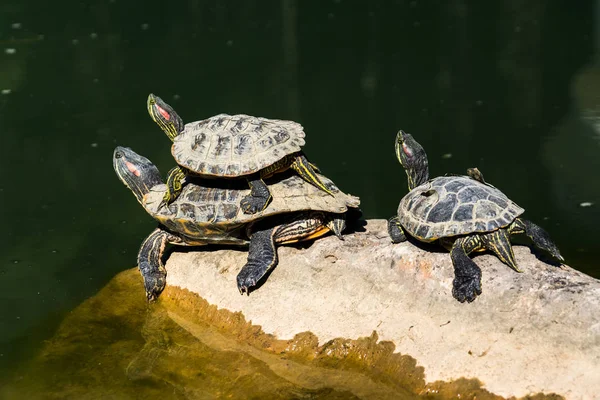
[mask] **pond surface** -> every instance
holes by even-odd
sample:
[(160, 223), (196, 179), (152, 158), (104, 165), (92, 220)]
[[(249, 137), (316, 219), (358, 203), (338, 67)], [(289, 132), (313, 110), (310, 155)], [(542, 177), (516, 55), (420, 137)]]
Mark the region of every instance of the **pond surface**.
[(0, 374), (35, 353), (69, 311), (101, 289), (116, 273), (134, 266), (139, 244), (155, 225), (113, 173), (111, 158), (115, 145), (128, 146), (154, 161), (164, 174), (173, 166), (168, 139), (146, 114), (145, 99), (150, 92), (160, 95), (188, 122), (220, 113), (239, 113), (300, 121), (307, 133), (306, 154), (342, 189), (360, 197), (365, 218), (389, 218), (407, 189), (406, 176), (394, 156), (393, 141), (398, 128), (411, 132), (428, 152), (431, 175), (462, 172), (476, 165), (489, 181), (526, 209), (526, 217), (544, 227), (560, 248), (568, 264), (592, 276), (600, 277), (598, 236), (600, 220), (600, 66), (595, 60), (600, 39), (593, 1), (509, 1), (489, 3), (455, 0), (441, 3), (430, 1), (246, 1), (233, 6), (219, 1), (145, 2), (143, 8), (127, 1), (55, 2), (4, 0), (0, 5), (0, 174), (0, 199), (4, 217), (0, 240)]

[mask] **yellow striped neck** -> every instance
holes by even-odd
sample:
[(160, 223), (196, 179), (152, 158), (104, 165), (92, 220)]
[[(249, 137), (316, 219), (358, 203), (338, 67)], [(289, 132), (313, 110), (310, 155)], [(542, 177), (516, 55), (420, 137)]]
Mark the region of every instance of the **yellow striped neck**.
[(408, 181), (408, 185), (409, 191), (421, 185), (429, 180), (429, 175), (428, 166), (425, 159), (425, 163), (423, 163), (417, 168), (409, 168), (405, 169), (407, 175)]
[(162, 130), (164, 131), (171, 141), (174, 141), (176, 136), (180, 134), (179, 133), (176, 128), (174, 124), (171, 122), (167, 123), (159, 123), (159, 126), (160, 124)]

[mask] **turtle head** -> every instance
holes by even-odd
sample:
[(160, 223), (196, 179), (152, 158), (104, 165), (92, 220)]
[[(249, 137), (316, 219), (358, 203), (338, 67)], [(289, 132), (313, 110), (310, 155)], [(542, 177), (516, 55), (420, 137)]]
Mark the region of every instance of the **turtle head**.
[(149, 192), (152, 187), (163, 183), (158, 168), (150, 161), (146, 158), (136, 153), (129, 148), (117, 146), (113, 154), (113, 166), (116, 173), (119, 178), (134, 194), (140, 203), (143, 204), (143, 197)]
[(147, 106), (148, 112), (154, 122), (158, 124), (161, 129), (166, 133), (168, 137), (172, 140), (183, 131), (184, 127), (183, 121), (170, 105), (163, 101), (160, 97), (150, 94), (147, 100)]
[(401, 130), (397, 134), (395, 144), (395, 149), (398, 160), (405, 170), (408, 178), (409, 191), (426, 182), (429, 178), (428, 161), (426, 153), (422, 146), (409, 134)]

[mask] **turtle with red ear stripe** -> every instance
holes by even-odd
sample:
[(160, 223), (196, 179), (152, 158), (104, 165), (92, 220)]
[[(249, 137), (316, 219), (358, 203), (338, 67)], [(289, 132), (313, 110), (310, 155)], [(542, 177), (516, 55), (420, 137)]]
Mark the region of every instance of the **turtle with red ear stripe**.
[(334, 195), (320, 178), (318, 167), (308, 161), (301, 148), (305, 143), (305, 133), (301, 125), (292, 121), (269, 119), (241, 114), (237, 115), (220, 114), (207, 119), (184, 124), (181, 118), (170, 105), (157, 96), (150, 94), (147, 101), (147, 108), (150, 116), (173, 142), (171, 153), (178, 165), (169, 171), (167, 178), (167, 189), (163, 200), (168, 204), (177, 198), (188, 175), (194, 176), (218, 178), (245, 178), (252, 191), (239, 201), (244, 213), (253, 214), (263, 210), (268, 206), (273, 195), (263, 180), (274, 174), (291, 169), (306, 181), (328, 194)]
[(407, 240), (406, 234), (420, 241), (427, 242), (437, 241), (449, 250), (455, 274), (452, 295), (460, 302), (471, 302), (482, 293), (481, 282), (481, 270), (469, 256), (470, 253), (487, 250), (494, 254), (504, 263), (516, 271), (520, 272), (515, 259), (510, 240), (510, 235), (523, 233), (529, 237), (535, 246), (549, 253), (555, 259), (563, 263), (563, 258), (547, 232), (532, 222), (518, 217), (526, 210), (516, 204), (497, 188), (485, 182), (480, 171), (475, 168), (468, 170), (468, 176), (457, 176), (449, 175), (430, 179), (427, 156), (422, 146), (409, 134), (401, 130), (397, 133), (395, 144), (396, 155), (407, 175), (409, 193), (401, 199), (395, 216), (388, 220), (388, 232), (393, 242), (398, 243)]
[(341, 239), (349, 215), (360, 215), (348, 212), (358, 208), (359, 198), (343, 193), (324, 175), (318, 175), (333, 195), (326, 193), (293, 174), (280, 174), (270, 182), (271, 190), (275, 195), (270, 207), (254, 214), (246, 214), (240, 209), (239, 200), (250, 193), (250, 189), (221, 180), (208, 180), (205, 187), (192, 182), (185, 186), (177, 200), (168, 205), (164, 204), (163, 199), (166, 188), (156, 167), (146, 158), (125, 147), (116, 147), (113, 156), (113, 167), (118, 177), (133, 193), (140, 204), (160, 225), (143, 241), (138, 256), (138, 265), (143, 278), (148, 301), (156, 299), (165, 287), (167, 272), (163, 264), (162, 258), (167, 244), (186, 246), (199, 246), (209, 244), (224, 244), (249, 246), (248, 262), (242, 267), (237, 277), (237, 285), (240, 292), (245, 293), (250, 291), (278, 261), (276, 247), (282, 244), (315, 239), (331, 231)]

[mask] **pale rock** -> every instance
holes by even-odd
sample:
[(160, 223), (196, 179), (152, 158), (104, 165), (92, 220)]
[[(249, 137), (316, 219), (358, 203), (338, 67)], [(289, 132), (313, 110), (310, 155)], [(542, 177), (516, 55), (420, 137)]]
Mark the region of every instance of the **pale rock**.
[(540, 261), (527, 246), (514, 246), (516, 258), (523, 273), (517, 273), (491, 255), (476, 256), (475, 260), (482, 270), (482, 294), (472, 303), (459, 303), (451, 295), (453, 270), (449, 254), (438, 247), (416, 246), (410, 243), (391, 244), (384, 220), (369, 220), (365, 231), (348, 234), (343, 242), (332, 235), (305, 246), (278, 248), (279, 263), (262, 286), (248, 295), (240, 295), (236, 287), (236, 275), (247, 259), (244, 249), (174, 252), (169, 259), (167, 284), (189, 289), (220, 308), (242, 312), (246, 318), (281, 339), (291, 339), (297, 332), (310, 331), (317, 335), (321, 344), (333, 338), (356, 338), (369, 335), (376, 329), (380, 339), (395, 342), (396, 351), (413, 357), (424, 367), (427, 381), (448, 380), (464, 377), (481, 379), (486, 389), (503, 396), (522, 396), (539, 392), (560, 394), (569, 399), (590, 399), (600, 394), (600, 281), (566, 266), (553, 266)]

